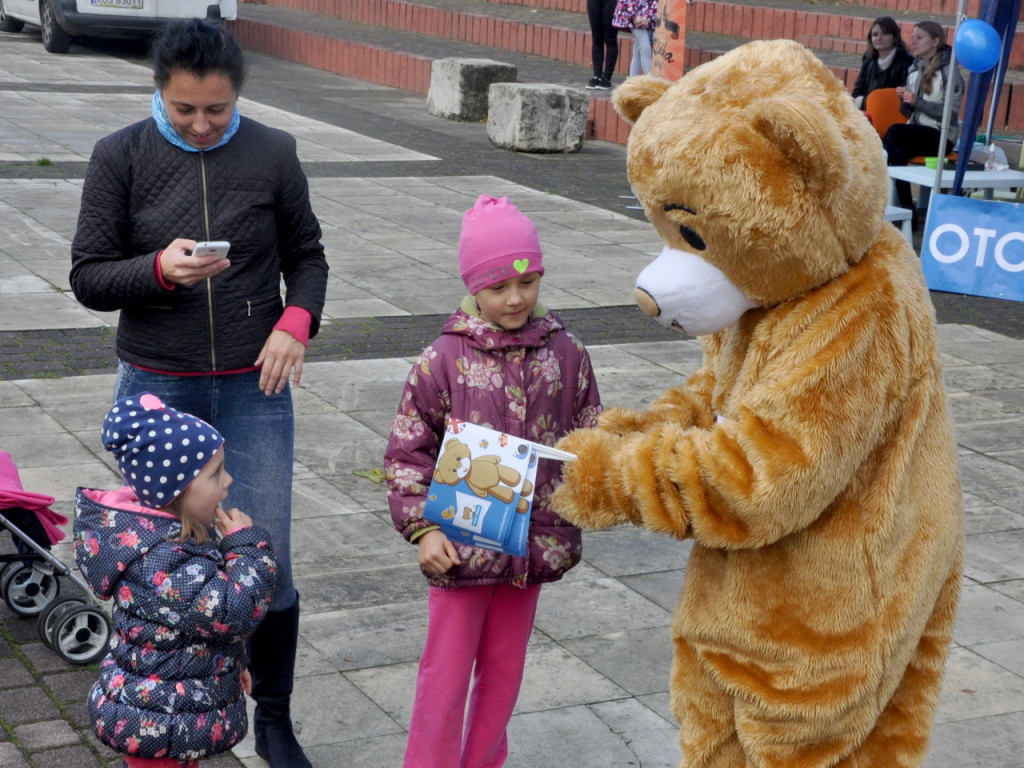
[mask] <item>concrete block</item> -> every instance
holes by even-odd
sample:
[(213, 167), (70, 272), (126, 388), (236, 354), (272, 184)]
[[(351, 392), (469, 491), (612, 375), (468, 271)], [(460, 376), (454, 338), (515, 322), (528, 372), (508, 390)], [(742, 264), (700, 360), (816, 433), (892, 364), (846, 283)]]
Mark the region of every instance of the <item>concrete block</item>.
[(487, 116), (488, 104), (488, 89), (491, 84), (501, 82), (516, 82), (518, 69), (513, 65), (486, 59), (446, 58), (433, 61), (431, 68), (430, 83), (427, 95), (427, 110), (429, 114), (448, 119), (463, 121), (481, 121)]
[(14, 735), (24, 748), (31, 752), (79, 744), (82, 743), (77, 733), (73, 730), (68, 722), (61, 720), (49, 720), (14, 727)]
[(584, 141), (590, 98), (586, 92), (580, 89), (554, 84), (496, 83), (490, 86), (487, 120), (487, 134), (493, 146), (524, 152), (575, 152), (581, 149)]
[[(47, 719), (59, 718), (61, 714), (45, 690), (40, 687), (26, 687), (15, 691), (8, 691), (0, 700), (0, 716), (4, 721), (13, 725)], [(91, 673), (94, 680), (97, 674)]]
[[(10, 658), (0, 660), (0, 688), (9, 688), (9, 687), (30, 685), (35, 682), (31, 673), (27, 667), (18, 659), (14, 658)], [(26, 625), (30, 622), (21, 622)], [(34, 625), (35, 621), (30, 623)]]
[(8, 742), (0, 743), (0, 764), (8, 768), (32, 768), (27, 760), (14, 743)]

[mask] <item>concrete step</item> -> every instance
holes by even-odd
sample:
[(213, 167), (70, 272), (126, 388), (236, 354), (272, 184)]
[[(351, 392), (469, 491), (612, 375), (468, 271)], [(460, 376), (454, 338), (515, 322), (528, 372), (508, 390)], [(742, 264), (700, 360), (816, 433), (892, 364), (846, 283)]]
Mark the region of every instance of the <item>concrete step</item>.
[[(959, 0), (867, 0), (857, 3), (840, 0), (734, 0), (739, 4), (765, 7), (788, 8), (799, 8), (837, 14), (870, 17), (889, 15), (897, 19), (901, 16), (922, 18), (953, 17), (957, 11)], [(498, 3), (586, 13), (586, 0), (490, 0)], [(966, 11), (968, 16), (975, 16), (981, 0), (968, 0)], [(691, 7), (698, 3), (692, 2)]]
[[(530, 25), (484, 15), (463, 15), (455, 21), (441, 9), (414, 3), (387, 3), (388, 7), (403, 14), (387, 24), (352, 21), (351, 5), (374, 5), (363, 0), (336, 4), (319, 2), (239, 3), (238, 20), (232, 23), (233, 33), (245, 48), (355, 78), (425, 94), (429, 86), (431, 61), (451, 56), (496, 59), (516, 65), (521, 82), (548, 82), (583, 87), (590, 77), (589, 54), (589, 32), (564, 26)], [(628, 125), (613, 111), (608, 92), (592, 92), (589, 137), (621, 143), (628, 137)], [(575, 14), (562, 14), (566, 18), (586, 24), (586, 18)], [(541, 56), (539, 51), (561, 51), (561, 55)], [(579, 49), (578, 59), (568, 52)], [(307, 12), (306, 7), (327, 12)], [(368, 18), (383, 20), (382, 15)]]
[[(894, 14), (907, 39), (916, 21), (926, 17), (938, 21), (952, 35), (955, 22), (955, 0), (931, 0), (931, 9), (914, 9), (909, 6), (925, 6), (924, 0), (877, 0), (878, 6), (815, 2), (811, 0), (701, 0), (688, 5), (688, 31), (752, 39), (792, 38), (813, 49), (861, 56), (873, 19), (882, 13)], [(536, 28), (551, 27), (587, 32), (586, 0), (416, 0), (330, 3), (323, 0), (263, 0), (272, 4), (369, 24), (404, 28), (404, 22), (421, 20), (431, 31), (425, 33), (454, 37), (477, 17)], [(1010, 67), (1024, 67), (1024, 43), (1023, 39), (1019, 51), (1011, 58)]]
[[(550, 82), (582, 86), (590, 76), (590, 33), (583, 0), (253, 0), (242, 0), (234, 29), (243, 45), (254, 50), (361, 79), (426, 94), (432, 60), (452, 56), (498, 59), (517, 65), (521, 81)], [(856, 79), (860, 58), (872, 20), (881, 13), (900, 14), (907, 38), (916, 19), (930, 17), (952, 29), (953, 18), (925, 12), (913, 16), (898, 5), (923, 4), (924, 0), (878, 0), (898, 7), (870, 6), (790, 0), (700, 0), (688, 6), (686, 66), (691, 68), (751, 39), (793, 38), (813, 49), (851, 89)], [(995, 124), (998, 131), (1024, 130), (1024, 72), (1008, 72)], [(621, 142), (628, 136), (628, 128), (610, 106), (607, 92), (596, 92), (591, 99), (589, 137)], [(632, 52), (632, 36), (622, 35), (617, 73), (625, 75)], [(944, 8), (949, 0), (932, 0), (935, 8)]]
[[(891, 15), (900, 26), (905, 40), (909, 40), (914, 24), (925, 19), (935, 20), (945, 28), (948, 40), (952, 40), (955, 27), (955, 7), (946, 13), (951, 0), (931, 0), (934, 10), (908, 10), (894, 6), (912, 4), (907, 0), (887, 0), (893, 7), (875, 7), (842, 3), (810, 2), (806, 0), (730, 0), (726, 2), (696, 2), (688, 6), (687, 29), (730, 35), (748, 34), (751, 38), (767, 38), (789, 37), (814, 49), (825, 49), (861, 55), (874, 18), (883, 15)], [(1017, 35), (1008, 64), (1010, 69), (1024, 70), (1024, 35)], [(756, 8), (762, 9), (765, 22), (758, 26)], [(922, 1), (913, 5), (927, 5)]]

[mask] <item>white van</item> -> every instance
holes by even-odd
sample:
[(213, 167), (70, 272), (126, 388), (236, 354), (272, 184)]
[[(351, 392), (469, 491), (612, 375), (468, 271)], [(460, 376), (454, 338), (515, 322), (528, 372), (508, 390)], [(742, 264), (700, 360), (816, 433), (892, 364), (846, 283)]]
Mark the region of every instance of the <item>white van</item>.
[(236, 19), (238, 0), (0, 0), (0, 31), (19, 32), (26, 23), (41, 28), (43, 46), (51, 53), (64, 53), (69, 50), (72, 36), (119, 37), (149, 36), (169, 20), (196, 17), (214, 21)]

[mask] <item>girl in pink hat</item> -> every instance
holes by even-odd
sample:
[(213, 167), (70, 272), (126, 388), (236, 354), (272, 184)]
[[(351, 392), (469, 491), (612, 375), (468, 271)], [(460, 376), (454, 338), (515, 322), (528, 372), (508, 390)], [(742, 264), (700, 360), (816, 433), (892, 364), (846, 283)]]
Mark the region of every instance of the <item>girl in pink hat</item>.
[(582, 344), (537, 301), (544, 263), (536, 230), (531, 220), (507, 200), (484, 195), (464, 216), (458, 251), (460, 273), (469, 293), (445, 324), (440, 337), (423, 351), (406, 382), (385, 455), (391, 514), (396, 527), (419, 551), (419, 563), (430, 584), (428, 634), (419, 669), (403, 768), (495, 768), (504, 764), (508, 751), (506, 728), (517, 700), (541, 585), (558, 579), (581, 559), (581, 531), (556, 516), (548, 501), (560, 476), (560, 465), (547, 459), (540, 461), (530, 522), (527, 555), (522, 558), (454, 543), (421, 514), (448, 417), (475, 423), (550, 446), (571, 429), (595, 426), (601, 407), (590, 359)]

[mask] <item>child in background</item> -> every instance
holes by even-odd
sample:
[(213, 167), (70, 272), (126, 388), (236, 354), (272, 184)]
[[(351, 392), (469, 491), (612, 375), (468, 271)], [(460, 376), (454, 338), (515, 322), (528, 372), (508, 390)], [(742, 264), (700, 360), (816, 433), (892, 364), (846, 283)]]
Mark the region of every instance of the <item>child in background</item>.
[(634, 38), (632, 55), (629, 72), (630, 77), (650, 73), (655, 26), (658, 12), (658, 0), (617, 0), (612, 22), (616, 28), (631, 31)]
[[(470, 294), (447, 321), (440, 337), (422, 352), (406, 383), (385, 455), (391, 513), (397, 529), (419, 549), (419, 562), (430, 584), (428, 636), (419, 667), (404, 768), (491, 768), (503, 765), (508, 752), (506, 728), (518, 697), (541, 585), (558, 579), (581, 559), (581, 532), (551, 511), (549, 498), (560, 477), (560, 464), (543, 458), (539, 465), (529, 531), (528, 555), (522, 558), (454, 543), (421, 515), (447, 419), (451, 416), (550, 446), (573, 428), (595, 426), (601, 407), (589, 356), (581, 343), (538, 303), (540, 281), (545, 269), (534, 223), (506, 199), (483, 195), (464, 216), (458, 255), (461, 276)], [(464, 704), (473, 677), (468, 712)]]
[(150, 392), (117, 400), (104, 419), (102, 445), (114, 455), (127, 487), (114, 491), (77, 489), (74, 551), (77, 563), (97, 597), (114, 600), (114, 629), (109, 652), (89, 696), (90, 715), (98, 739), (123, 755), (127, 768), (193, 768), (200, 758), (227, 751), (247, 734), (244, 690), (248, 692), (244, 640), (260, 624), (273, 595), (276, 565), (268, 533), (238, 509), (221, 509), (232, 479), (224, 467), (223, 437), (205, 421), (168, 407)]

